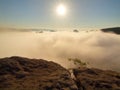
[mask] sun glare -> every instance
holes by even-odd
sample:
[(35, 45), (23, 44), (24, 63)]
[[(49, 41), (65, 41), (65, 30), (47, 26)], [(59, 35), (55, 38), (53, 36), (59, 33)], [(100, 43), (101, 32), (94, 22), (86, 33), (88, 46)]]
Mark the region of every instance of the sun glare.
[(60, 6), (59, 4), (56, 10), (56, 11), (58, 15), (63, 16), (66, 14), (66, 7), (62, 4), (60, 4)]

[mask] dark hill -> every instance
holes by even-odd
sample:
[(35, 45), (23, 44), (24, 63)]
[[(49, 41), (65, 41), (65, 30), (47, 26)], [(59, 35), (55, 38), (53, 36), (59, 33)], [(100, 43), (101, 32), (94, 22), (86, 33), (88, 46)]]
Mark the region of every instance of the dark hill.
[(116, 34), (120, 34), (120, 27), (116, 27), (112, 28), (110, 28), (100, 29), (104, 32), (112, 32)]

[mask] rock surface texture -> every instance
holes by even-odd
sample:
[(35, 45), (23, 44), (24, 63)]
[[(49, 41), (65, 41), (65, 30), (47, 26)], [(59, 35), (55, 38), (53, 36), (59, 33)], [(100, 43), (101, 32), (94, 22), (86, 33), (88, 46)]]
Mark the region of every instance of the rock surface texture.
[(103, 70), (92, 68), (91, 69), (87, 68), (80, 68), (78, 69), (74, 69), (73, 72), (76, 78), (76, 82), (79, 89), (80, 90), (120, 90), (120, 73), (115, 72), (113, 71)]
[(15, 57), (15, 56), (13, 57), (0, 59), (0, 90), (120, 90), (120, 73), (119, 73), (112, 71), (103, 70), (92, 68), (83, 68), (73, 69), (74, 79), (71, 78), (70, 72), (58, 64), (55, 63), (51, 61), (48, 61), (40, 59), (31, 59), (20, 57)]
[(19, 57), (9, 57), (11, 58), (6, 58), (0, 59), (0, 90), (78, 90), (76, 85), (74, 81), (71, 77), (69, 71), (68, 71), (64, 68), (58, 64), (55, 63), (50, 61), (46, 61), (41, 59), (31, 59)]

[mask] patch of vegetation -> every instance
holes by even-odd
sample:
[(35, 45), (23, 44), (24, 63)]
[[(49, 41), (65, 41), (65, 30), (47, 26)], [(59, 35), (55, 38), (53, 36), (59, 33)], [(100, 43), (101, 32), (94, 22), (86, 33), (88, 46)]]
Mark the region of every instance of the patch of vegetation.
[(68, 61), (72, 61), (77, 67), (88, 67), (86, 66), (90, 63), (84, 62), (80, 59), (76, 58), (75, 58), (69, 58)]

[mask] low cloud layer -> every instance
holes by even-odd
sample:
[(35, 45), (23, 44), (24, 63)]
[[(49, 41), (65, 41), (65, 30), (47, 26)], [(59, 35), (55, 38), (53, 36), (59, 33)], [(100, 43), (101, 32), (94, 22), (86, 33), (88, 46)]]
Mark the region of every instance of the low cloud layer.
[(32, 58), (40, 58), (48, 60), (52, 60), (59, 63), (65, 67), (73, 67), (73, 64), (68, 61), (67, 59), (70, 58), (80, 58), (82, 61), (89, 62), (89, 66), (91, 67), (95, 67), (104, 69), (108, 69), (120, 71), (120, 64), (119, 66), (120, 60), (120, 36), (115, 34), (110, 33), (104, 33), (100, 31), (94, 31), (88, 32), (82, 31), (78, 33), (66, 31), (59, 31), (57, 32), (46, 32), (42, 33), (30, 32), (0, 32), (0, 57), (19, 56), (27, 57)]

